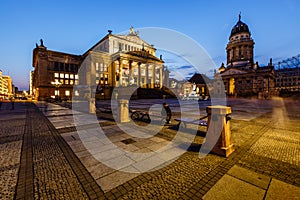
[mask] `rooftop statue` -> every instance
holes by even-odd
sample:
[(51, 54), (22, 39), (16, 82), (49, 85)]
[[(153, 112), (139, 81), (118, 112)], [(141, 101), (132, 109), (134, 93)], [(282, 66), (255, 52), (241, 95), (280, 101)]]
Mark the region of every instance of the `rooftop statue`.
[(138, 36), (139, 32), (140, 31), (135, 31), (132, 25), (130, 28), (130, 31), (129, 35), (134, 35)]

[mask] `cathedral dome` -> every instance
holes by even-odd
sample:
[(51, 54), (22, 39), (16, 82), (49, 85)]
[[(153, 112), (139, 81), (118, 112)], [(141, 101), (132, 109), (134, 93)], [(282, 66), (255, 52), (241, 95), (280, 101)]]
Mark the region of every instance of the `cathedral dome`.
[(242, 33), (248, 33), (250, 36), (250, 32), (248, 26), (248, 25), (241, 21), (241, 16), (239, 13), (239, 20), (233, 28), (232, 28), (230, 36), (231, 37), (237, 34)]

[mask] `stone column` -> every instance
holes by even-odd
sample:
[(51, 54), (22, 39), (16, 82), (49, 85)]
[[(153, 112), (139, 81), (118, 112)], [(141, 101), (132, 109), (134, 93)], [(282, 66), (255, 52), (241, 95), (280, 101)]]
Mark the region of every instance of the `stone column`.
[(87, 80), (87, 84), (89, 87), (89, 93), (90, 93), (88, 101), (89, 103), (89, 113), (96, 113), (95, 99), (96, 81), (96, 74), (95, 61), (92, 59), (91, 59), (90, 64), (90, 68), (88, 67), (86, 68), (91, 70), (87, 70), (87, 76), (88, 76), (86, 80)]
[(118, 109), (117, 118), (117, 122), (121, 123), (128, 122), (130, 121), (129, 116), (129, 105), (128, 100), (123, 99), (119, 99), (121, 100), (118, 100)]
[(116, 84), (116, 72), (115, 68), (116, 70), (115, 65), (115, 61), (112, 61), (111, 66), (111, 79), (110, 77), (111, 81), (111, 85), (113, 88)]
[(130, 85), (131, 78), (133, 77), (132, 74), (133, 73), (132, 66), (132, 60), (129, 60), (129, 74), (128, 81), (128, 85)]
[(122, 86), (122, 69), (123, 71), (122, 60), (121, 59), (117, 60), (119, 61), (119, 87)]
[(153, 65), (152, 68), (152, 88), (156, 87), (155, 86), (155, 79), (156, 81), (155, 75), (156, 77), (155, 71), (156, 65)]
[(138, 87), (140, 87), (141, 75), (141, 64), (139, 61), (138, 66)]
[(148, 69), (149, 71), (149, 66), (150, 65), (146, 64), (146, 88), (149, 88), (149, 83), (148, 82), (149, 76)]
[[(208, 128), (207, 135), (205, 140), (206, 146), (210, 146), (214, 145), (214, 146), (211, 151), (213, 153), (223, 156), (228, 157), (234, 150), (234, 146), (232, 143), (231, 138), (230, 119), (229, 114), (231, 114), (231, 107), (223, 106), (208, 106), (207, 108), (208, 120)], [(218, 141), (214, 144), (211, 143), (215, 141)]]
[(162, 66), (160, 66), (159, 73), (160, 89), (163, 85), (163, 70)]

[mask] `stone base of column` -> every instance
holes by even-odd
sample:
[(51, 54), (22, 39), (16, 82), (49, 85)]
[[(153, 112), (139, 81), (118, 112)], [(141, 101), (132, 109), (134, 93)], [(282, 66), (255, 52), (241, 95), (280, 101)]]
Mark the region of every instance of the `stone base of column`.
[(130, 122), (129, 115), (128, 100), (122, 99), (118, 101), (119, 106), (118, 109), (118, 113), (117, 122), (121, 123)]
[(211, 150), (211, 154), (212, 153), (226, 157), (227, 157), (232, 153), (233, 153), (235, 149), (234, 148), (234, 144), (232, 144), (227, 147), (221, 147), (217, 145), (215, 145), (213, 149)]
[(90, 99), (89, 100), (89, 113), (96, 113), (96, 109), (95, 100), (94, 98)]

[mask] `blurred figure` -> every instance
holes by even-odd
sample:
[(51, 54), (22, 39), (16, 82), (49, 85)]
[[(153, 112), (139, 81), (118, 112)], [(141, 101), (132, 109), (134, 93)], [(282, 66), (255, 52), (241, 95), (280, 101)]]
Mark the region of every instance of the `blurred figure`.
[(165, 101), (163, 104), (163, 107), (161, 113), (164, 118), (165, 116), (165, 119), (167, 124), (171, 123), (171, 117), (172, 115), (171, 110), (169, 106)]
[(15, 109), (14, 105), (15, 101), (14, 102), (14, 97), (12, 97), (10, 98), (11, 104), (11, 110), (14, 110)]
[(45, 102), (44, 105), (44, 112), (47, 112), (48, 110), (48, 102)]
[(1, 99), (0, 97), (0, 111), (2, 106), (3, 101), (2, 97)]

